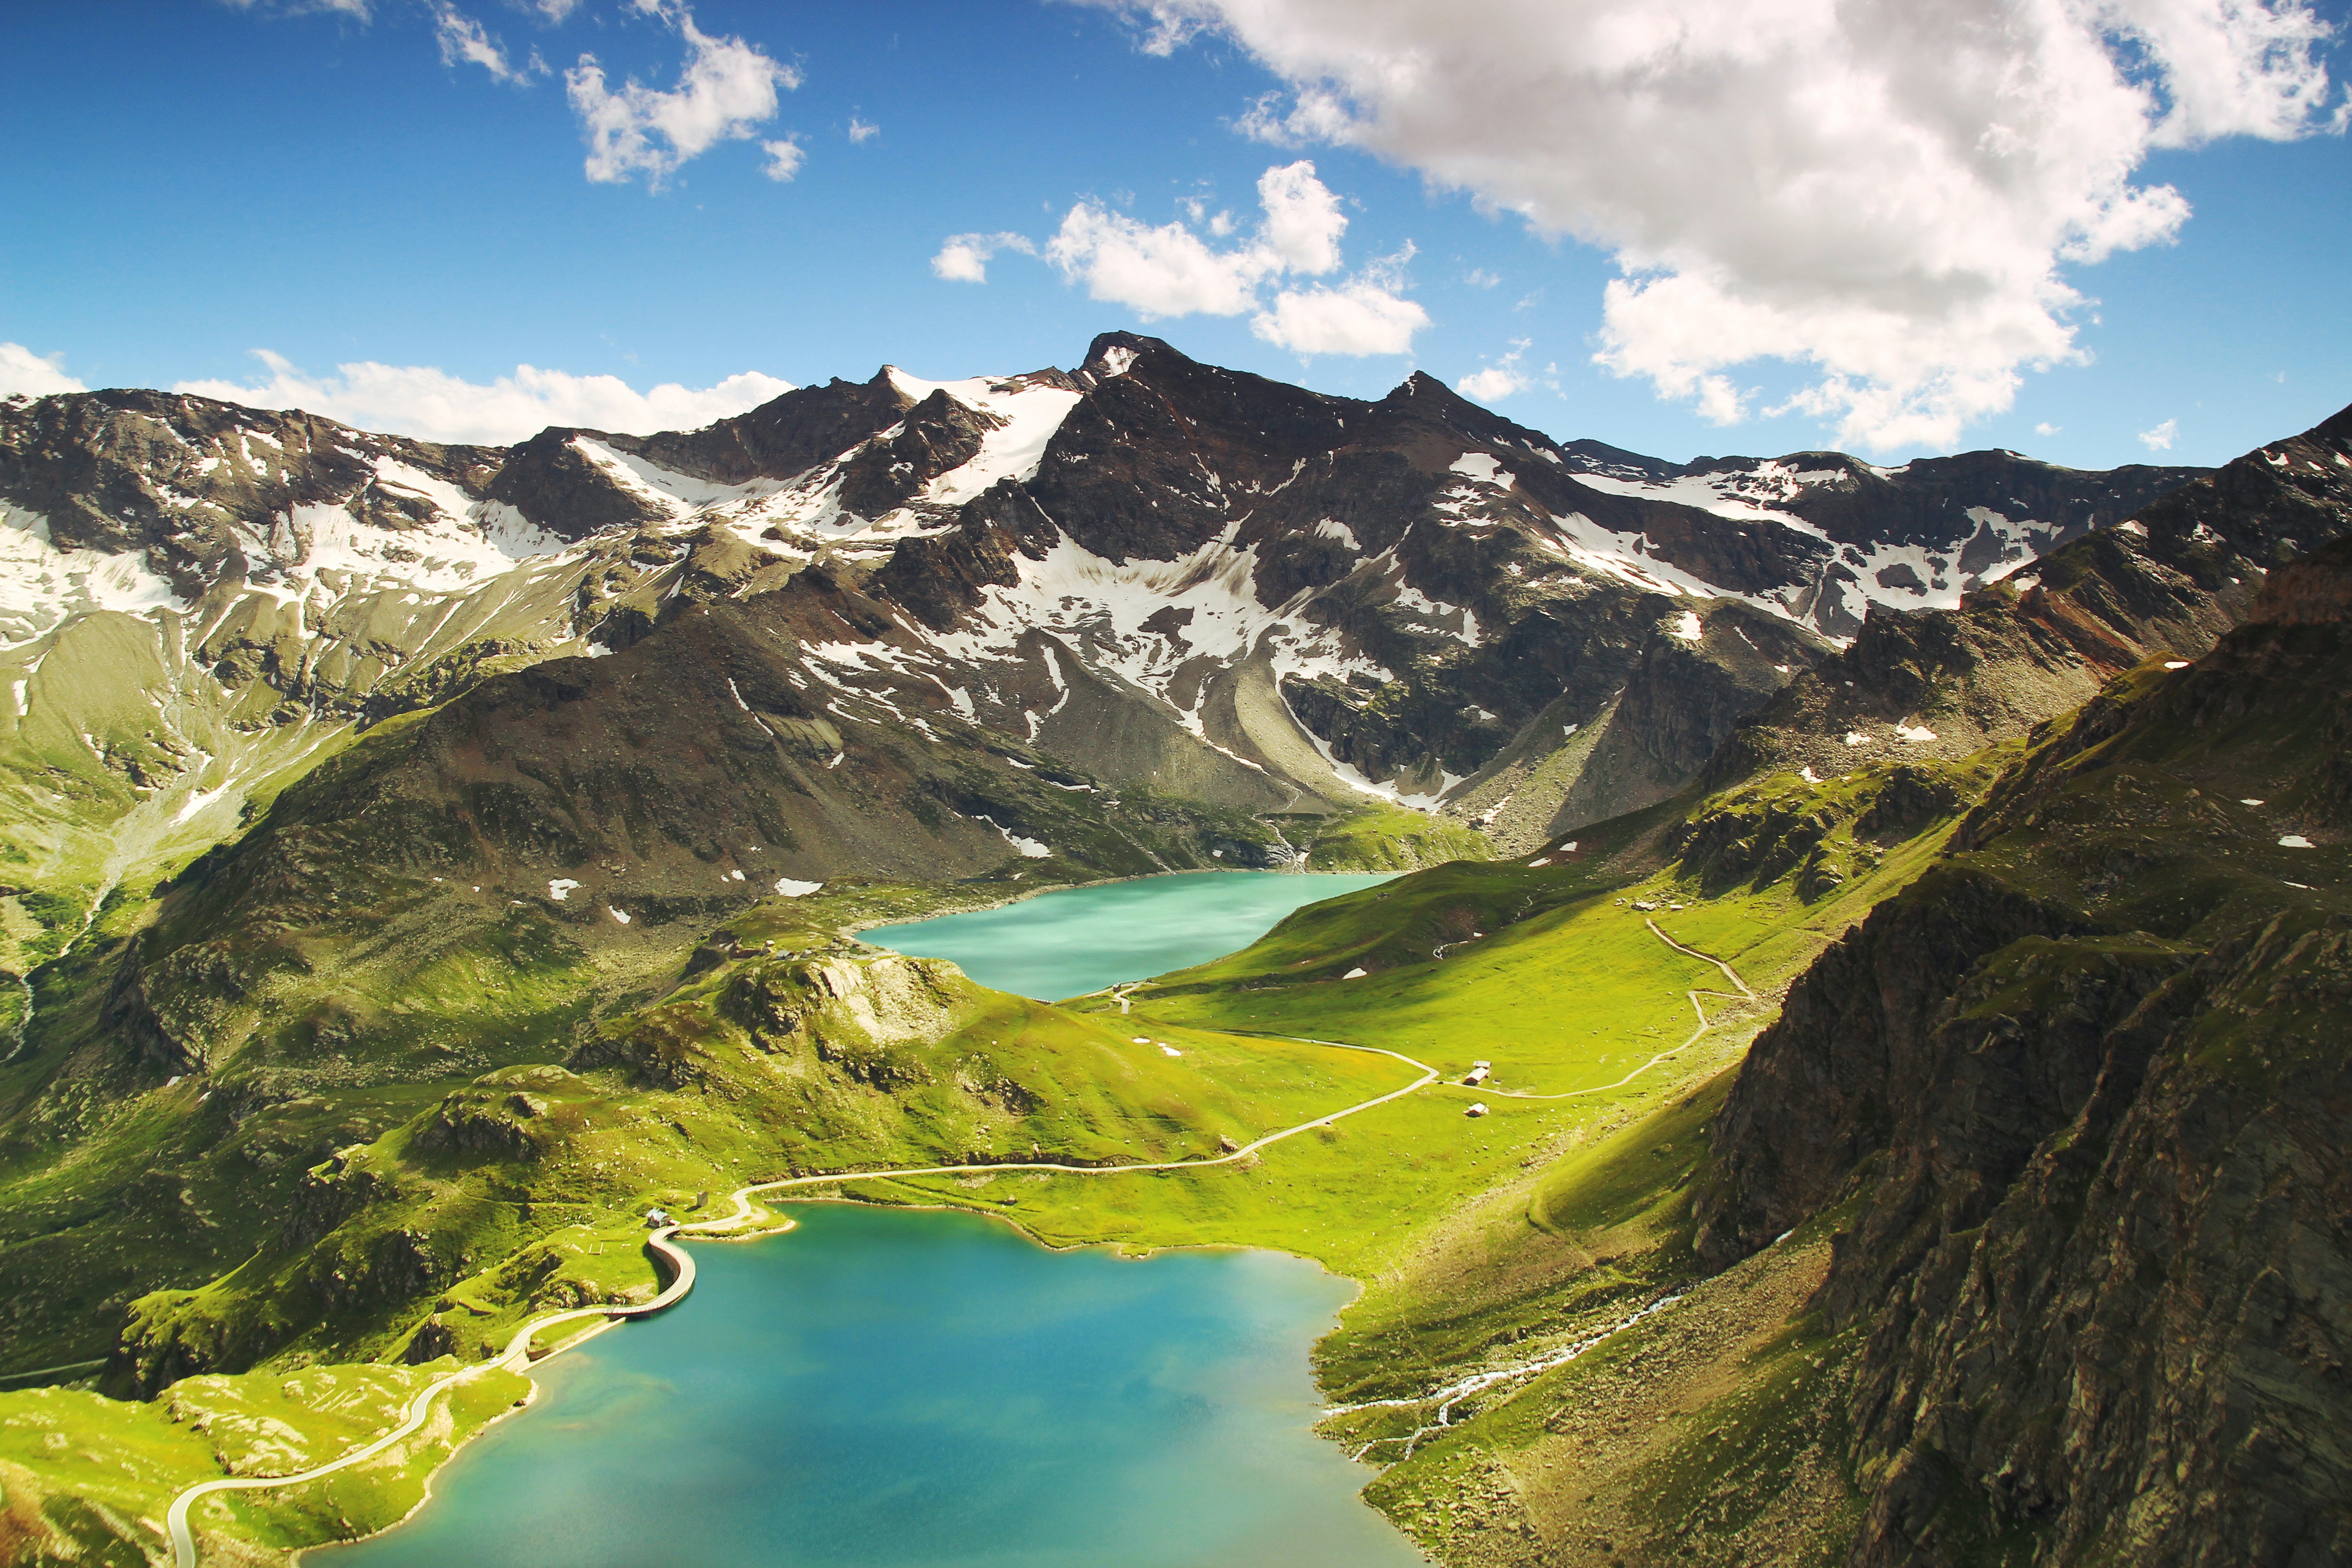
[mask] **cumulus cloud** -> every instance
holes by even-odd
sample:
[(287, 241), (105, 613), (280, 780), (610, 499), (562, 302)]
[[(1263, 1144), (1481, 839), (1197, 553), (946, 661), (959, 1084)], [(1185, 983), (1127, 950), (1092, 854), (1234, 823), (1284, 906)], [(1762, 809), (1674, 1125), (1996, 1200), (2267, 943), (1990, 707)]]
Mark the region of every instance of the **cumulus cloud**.
[(1289, 85), (1241, 117), (1240, 130), (1276, 144), (1343, 143), (1375, 152), (1550, 235), (1570, 235), (1611, 251), (1623, 273), (1603, 293), (1597, 362), (1720, 417), (1740, 417), (1749, 399), (1725, 373), (1756, 360), (1801, 365), (1806, 384), (1774, 410), (1808, 412), (1863, 446), (1951, 445), (1968, 424), (2010, 407), (2023, 371), (2079, 357), (2068, 268), (2173, 238), (2189, 213), (2176, 189), (2136, 179), (2147, 153), (2234, 134), (2283, 139), (2340, 127), (2346, 115), (2317, 52), (2330, 29), (2299, 0), (1942, 0), (1937, 5), (1860, 6), (1793, 0), (1466, 0), (1441, 9), (1405, 0), (1095, 0), (1146, 17), (1145, 48), (1164, 51), (1209, 28), (1237, 41)]
[(1084, 201), (1072, 208), (1043, 252), (1071, 281), (1085, 283), (1090, 298), (1133, 306), (1148, 319), (1197, 313), (1234, 316), (1254, 307), (1259, 283), (1281, 269), (1280, 257), (1261, 244), (1226, 251), (1216, 250), (1179, 221), (1155, 226)]
[(0, 342), (0, 397), (37, 397), (62, 393), (77, 393), (88, 390), (85, 384), (62, 371), (62, 353), (41, 356), (17, 342)]
[(864, 121), (853, 114), (847, 129), (848, 139), (855, 144), (862, 144), (879, 134), (880, 128), (878, 124)]
[(1495, 401), (1526, 390), (1534, 383), (1521, 368), (1521, 362), (1531, 344), (1529, 339), (1514, 340), (1512, 350), (1494, 363), (1458, 380), (1454, 389), (1467, 398), (1482, 403)]
[(947, 280), (986, 283), (986, 264), (998, 252), (1009, 249), (1034, 256), (1038, 252), (1036, 247), (1024, 237), (1015, 233), (1003, 232), (992, 234), (970, 233), (950, 237), (931, 260), (931, 268), (936, 276)]
[[(565, 75), (568, 99), (580, 118), (591, 150), (583, 166), (591, 182), (622, 184), (641, 174), (656, 188), (670, 173), (722, 140), (747, 140), (779, 110), (779, 89), (796, 89), (803, 79), (796, 68), (779, 62), (739, 37), (705, 35), (684, 5), (656, 0), (636, 0), (637, 10), (662, 17), (677, 28), (688, 48), (688, 59), (675, 89), (652, 89), (631, 79), (616, 90), (611, 88), (594, 55), (585, 54)], [(800, 160), (795, 143), (766, 142), (771, 178), (789, 178)], [(782, 174), (776, 174), (779, 145), (795, 148)]]
[(1293, 270), (1311, 275), (1327, 274), (1340, 266), (1339, 240), (1349, 225), (1336, 195), (1318, 179), (1312, 162), (1304, 161), (1267, 170), (1256, 184), (1265, 216), (1262, 230), (1265, 244)]
[(1429, 323), (1425, 310), (1398, 292), (1400, 270), (1412, 247), (1341, 282), (1281, 289), (1269, 303), (1264, 291), (1289, 275), (1318, 278), (1340, 270), (1347, 222), (1339, 197), (1321, 183), (1310, 161), (1269, 167), (1256, 184), (1263, 217), (1251, 236), (1228, 245), (1239, 226), (1228, 212), (1211, 213), (1204, 199), (1189, 198), (1179, 205), (1189, 218), (1153, 226), (1090, 200), (1076, 204), (1041, 247), (1013, 233), (950, 236), (930, 263), (936, 276), (955, 281), (984, 282), (988, 259), (1006, 248), (1041, 256), (1094, 299), (1130, 306), (1148, 319), (1198, 314), (1232, 316), (1253, 312), (1253, 330), (1258, 337), (1303, 354), (1407, 353), (1413, 333)]
[(2178, 436), (2178, 420), (2168, 418), (2151, 429), (2138, 433), (2137, 439), (2152, 452), (2168, 451), (2175, 446)]
[[(700, 390), (668, 382), (641, 394), (612, 374), (583, 376), (525, 365), (486, 384), (467, 382), (435, 367), (389, 365), (369, 362), (340, 364), (332, 376), (312, 375), (269, 351), (255, 351), (270, 374), (249, 384), (212, 379), (178, 383), (173, 391), (252, 405), (307, 410), (359, 428), (450, 443), (509, 444), (553, 425), (633, 434), (696, 427), (748, 410), (792, 389), (792, 384), (755, 372), (743, 372)], [(0, 348), (0, 367), (9, 363), (5, 348)]]
[(1305, 290), (1286, 289), (1277, 295), (1271, 308), (1252, 319), (1252, 332), (1263, 340), (1303, 354), (1332, 353), (1352, 355), (1408, 353), (1414, 332), (1429, 325), (1427, 312), (1416, 302), (1403, 299), (1373, 283), (1359, 280), (1335, 288), (1318, 284)]

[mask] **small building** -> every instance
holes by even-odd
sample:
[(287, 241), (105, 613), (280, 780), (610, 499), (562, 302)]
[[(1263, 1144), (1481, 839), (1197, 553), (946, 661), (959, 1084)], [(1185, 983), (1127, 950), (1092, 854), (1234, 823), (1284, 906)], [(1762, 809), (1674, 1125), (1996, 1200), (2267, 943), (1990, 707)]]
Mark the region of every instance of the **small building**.
[(1466, 1086), (1475, 1086), (1484, 1082), (1490, 1073), (1490, 1066), (1483, 1061), (1474, 1065), (1471, 1070), (1460, 1081)]
[(648, 1210), (646, 1218), (646, 1227), (657, 1229), (674, 1224), (672, 1217), (661, 1208), (655, 1207)]
[(1488, 1114), (1488, 1107), (1481, 1101), (1471, 1105), (1465, 1111), (1465, 1117), (1474, 1119), (1483, 1117)]

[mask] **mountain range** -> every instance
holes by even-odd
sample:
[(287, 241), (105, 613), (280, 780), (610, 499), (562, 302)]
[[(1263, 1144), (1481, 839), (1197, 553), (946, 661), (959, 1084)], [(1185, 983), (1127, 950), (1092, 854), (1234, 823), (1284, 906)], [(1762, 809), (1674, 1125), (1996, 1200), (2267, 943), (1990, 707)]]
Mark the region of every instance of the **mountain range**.
[[(1859, 1562), (2296, 1561), (2336, 1542), (2333, 1394), (2288, 1398), (2280, 1377), (2325, 1379), (2345, 1247), (2315, 1200), (2343, 1171), (2326, 1023), (2341, 974), (2343, 538), (2352, 531), (2352, 411), (2222, 468), (2074, 471), (1996, 450), (1883, 468), (1832, 452), (1666, 463), (1516, 426), (1418, 374), (1376, 402), (1333, 397), (1195, 363), (1156, 338), (1107, 333), (1075, 368), (938, 384), (897, 371), (799, 390), (701, 430), (638, 437), (557, 428), (509, 448), (443, 447), (174, 394), (105, 391), (0, 403), (0, 910), (22, 981), (1, 1088), (0, 1365), (104, 1361), (118, 1395), (315, 1360), (427, 1363), (536, 1303), (604, 1290), (552, 1238), (715, 1181), (721, 1147), (814, 1171), (1058, 1141), (1099, 1160), (1142, 1127), (1170, 1152), (1274, 1112), (1189, 1077), (1133, 1106), (1070, 1067), (1106, 1003), (1044, 1009), (859, 947), (858, 925), (1103, 878), (1202, 868), (1423, 868), (1382, 890), (1306, 910), (1234, 961), (1135, 993), (1140, 1013), (1224, 1030), (1406, 1043), (1403, 1018), (1447, 1017), (1507, 1071), (1540, 1071), (1587, 1016), (1504, 962), (1613, 950), (1631, 910), (1679, 926), (1622, 950), (1628, 977), (1700, 949), (1741, 966), (1740, 1056), (1548, 1144), (1536, 1126), (1382, 1271), (1362, 1316), (1401, 1337), (1360, 1367), (1351, 1327), (1325, 1353), (1326, 1386), (1385, 1398), (1484, 1365), (1643, 1290), (1782, 1279), (1804, 1396), (1755, 1430), (1813, 1457), (1701, 1531), (1638, 1536), (1646, 1553), (1753, 1562), (1772, 1530), (1811, 1531)], [(1406, 1451), (1371, 1496), (1447, 1563), (1611, 1561), (1615, 1540), (1582, 1527), (1657, 1479), (1601, 1468), (1578, 1511), (1518, 1472), (1502, 1491), (1466, 1457), (1534, 1408), (1566, 1434), (1558, 1385), (1494, 1396), (1488, 1437)], [(2288, 1481), (2247, 1466), (2258, 1437), (2300, 1455)], [(998, 1047), (1016, 1004), (1051, 1052)], [(2271, 1287), (2251, 1246), (2300, 1260)]]

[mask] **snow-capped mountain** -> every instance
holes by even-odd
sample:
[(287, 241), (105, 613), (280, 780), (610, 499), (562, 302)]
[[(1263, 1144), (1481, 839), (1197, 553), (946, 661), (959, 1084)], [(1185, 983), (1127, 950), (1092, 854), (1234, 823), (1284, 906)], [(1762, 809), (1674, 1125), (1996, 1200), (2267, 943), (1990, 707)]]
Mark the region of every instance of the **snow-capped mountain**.
[[(1332, 397), (1194, 363), (1157, 339), (1107, 334), (1076, 370), (932, 383), (888, 367), (867, 382), (803, 388), (708, 429), (641, 437), (553, 429), (511, 448), (446, 447), (183, 395), (114, 391), (0, 404), (0, 738), (16, 849), (39, 879), (92, 887), (221, 837), (244, 809), (391, 715), (447, 702), (506, 671), (631, 651), (698, 609), (735, 605), (759, 628), (777, 706), (762, 718), (739, 676), (717, 712), (804, 724), (820, 771), (880, 734), (966, 759), (1015, 751), (1085, 788), (1138, 786), (1242, 813), (1320, 813), (1375, 799), (1455, 815), (1507, 847), (1671, 793), (1774, 689), (1853, 637), (1866, 613), (1943, 606), (2193, 475), (2188, 468), (2079, 473), (1992, 451), (1885, 469), (1830, 452), (1675, 466), (1514, 426), (1418, 374), (1377, 403)], [(967, 867), (1035, 834), (971, 819), (911, 854)], [(863, 868), (879, 850), (806, 851), (811, 875)]]

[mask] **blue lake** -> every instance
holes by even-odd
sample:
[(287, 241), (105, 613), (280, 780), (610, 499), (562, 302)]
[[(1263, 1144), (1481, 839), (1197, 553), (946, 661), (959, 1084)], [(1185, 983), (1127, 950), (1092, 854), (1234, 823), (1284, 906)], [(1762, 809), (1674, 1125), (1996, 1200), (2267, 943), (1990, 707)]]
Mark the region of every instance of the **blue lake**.
[(1369, 1475), (1308, 1430), (1317, 1405), (1306, 1355), (1353, 1289), (1299, 1258), (1253, 1251), (1188, 1251), (1124, 1261), (1101, 1249), (1048, 1253), (999, 1223), (968, 1214), (801, 1205), (793, 1233), (750, 1244), (697, 1244), (698, 1288), (677, 1310), (614, 1330), (543, 1366), (539, 1404), (479, 1437), (435, 1479), (435, 1498), (408, 1523), (375, 1541), (307, 1556), (319, 1568), (1409, 1568), (1424, 1559), (1355, 1495)]
[(1309, 875), (1271, 872), (1204, 872), (1178, 874), (1057, 891), (1002, 908), (868, 930), (861, 940), (908, 954), (949, 959), (982, 985), (1045, 1000), (1066, 998), (1209, 961), (1241, 950), (1298, 907), (1392, 879), (1395, 874)]

